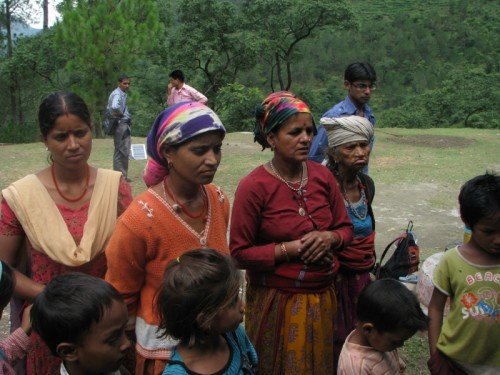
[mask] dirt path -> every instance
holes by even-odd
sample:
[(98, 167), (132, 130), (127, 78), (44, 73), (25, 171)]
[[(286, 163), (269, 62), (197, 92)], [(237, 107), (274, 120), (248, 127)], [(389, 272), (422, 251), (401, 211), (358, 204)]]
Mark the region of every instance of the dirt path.
[(422, 183), (415, 185), (394, 185), (376, 184), (376, 194), (373, 207), (376, 220), (376, 229), (377, 233), (376, 242), (377, 253), (380, 255), (384, 248), (390, 241), (404, 230), (409, 220), (413, 220), (416, 236), (424, 258), (439, 250), (443, 250), (448, 244), (463, 238), (463, 228), (456, 207), (449, 209), (436, 207), (432, 200), (444, 196), (453, 200), (457, 195), (457, 191), (432, 183)]

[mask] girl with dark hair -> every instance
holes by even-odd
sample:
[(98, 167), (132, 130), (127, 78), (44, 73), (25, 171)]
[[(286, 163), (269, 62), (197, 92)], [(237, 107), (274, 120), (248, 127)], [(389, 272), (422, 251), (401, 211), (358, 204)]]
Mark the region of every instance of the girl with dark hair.
[[(112, 233), (117, 218), (132, 201), (130, 185), (117, 172), (95, 168), (88, 164), (92, 145), (92, 129), (88, 107), (80, 96), (67, 90), (50, 93), (39, 106), (39, 122), (42, 140), (50, 154), (51, 164), (47, 168), (18, 180), (2, 191), (0, 230), (0, 259), (21, 270), (25, 270), (26, 275), (15, 270), (17, 282), (14, 295), (29, 303), (43, 290), (45, 284), (58, 274), (77, 271), (103, 278), (106, 271), (106, 261), (104, 247)], [(34, 345), (27, 358), (27, 374), (52, 374), (58, 371), (61, 361), (52, 355), (44, 343), (34, 334), (32, 340)], [(20, 259), (28, 259), (23, 265)]]
[(257, 355), (241, 324), (243, 320), (245, 305), (241, 298), (242, 275), (230, 257), (211, 249), (198, 249), (188, 252), (169, 263), (158, 293), (156, 305), (160, 319), (159, 329), (163, 336), (169, 335), (181, 341), (173, 351), (163, 375), (200, 373), (207, 374), (233, 375), (254, 374), (256, 369)]

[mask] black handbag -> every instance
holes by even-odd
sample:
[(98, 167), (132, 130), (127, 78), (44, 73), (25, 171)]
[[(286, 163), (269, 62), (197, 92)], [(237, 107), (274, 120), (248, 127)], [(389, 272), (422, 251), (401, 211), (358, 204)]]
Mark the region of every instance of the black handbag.
[[(379, 262), (375, 264), (373, 272), (377, 280), (383, 278), (393, 278), (397, 280), (417, 271), (420, 262), (419, 253), (419, 248), (415, 240), (415, 236), (413, 232), (413, 222), (409, 221), (406, 231), (389, 243), (382, 254)], [(395, 249), (392, 255), (386, 263), (382, 266), (382, 262), (384, 258), (393, 245), (395, 245)]]
[(120, 117), (113, 116), (112, 112), (109, 110), (107, 108), (104, 114), (102, 126), (103, 132), (107, 135), (114, 135), (115, 131), (118, 126), (120, 121)]

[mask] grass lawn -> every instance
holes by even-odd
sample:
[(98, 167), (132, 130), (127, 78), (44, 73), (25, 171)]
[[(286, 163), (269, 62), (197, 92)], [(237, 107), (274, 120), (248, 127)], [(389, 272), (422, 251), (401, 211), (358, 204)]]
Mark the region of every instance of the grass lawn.
[[(377, 129), (375, 145), (370, 164), (370, 174), (377, 183), (394, 184), (436, 183), (457, 189), (466, 180), (487, 170), (500, 170), (500, 130), (464, 129), (395, 129), (384, 128)], [(259, 144), (253, 143), (253, 136), (248, 133), (229, 133), (224, 140), (222, 161), (214, 182), (221, 185), (231, 198), (240, 179), (258, 165), (270, 159), (271, 155), (269, 150), (261, 152)], [(38, 143), (0, 146), (0, 188), (4, 188), (11, 182), (48, 165), (48, 154), (42, 142)], [(112, 167), (113, 140), (109, 138), (94, 140), (90, 164), (107, 169)], [(144, 190), (144, 185), (141, 177), (146, 161), (130, 161), (130, 173), (134, 194)], [(145, 143), (145, 139), (133, 137), (133, 143)], [(435, 204), (444, 205), (438, 197)]]

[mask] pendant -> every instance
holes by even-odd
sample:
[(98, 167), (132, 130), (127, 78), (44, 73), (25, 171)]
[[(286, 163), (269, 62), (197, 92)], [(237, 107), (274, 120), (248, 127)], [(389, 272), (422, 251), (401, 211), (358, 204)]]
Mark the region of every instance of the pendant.
[(206, 239), (207, 238), (200, 238), (200, 243), (202, 247), (205, 247), (207, 242)]
[(298, 211), (298, 212), (300, 216), (304, 217), (306, 213), (304, 208), (302, 207), (300, 207)]

